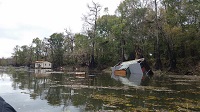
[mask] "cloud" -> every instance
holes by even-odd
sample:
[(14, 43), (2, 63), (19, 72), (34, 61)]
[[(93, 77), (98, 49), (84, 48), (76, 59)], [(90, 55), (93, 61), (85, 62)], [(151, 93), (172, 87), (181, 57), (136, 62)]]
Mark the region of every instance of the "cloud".
[(37, 35), (43, 35), (47, 33), (51, 33), (51, 31), (45, 28), (40, 27), (38, 26), (34, 26), (26, 25), (20, 24), (22, 25), (18, 25), (17, 27), (8, 28), (2, 27), (0, 25), (0, 39), (4, 38), (15, 39), (21, 39), (25, 38), (32, 37), (31, 35), (25, 35), (27, 36), (23, 35), (28, 33), (31, 34), (31, 33), (35, 35), (32, 36)]
[[(11, 56), (11, 53), (16, 45), (29, 45), (32, 41), (32, 39), (38, 37), (42, 39), (45, 37), (49, 37), (52, 34), (56, 32), (64, 32), (64, 28), (70, 28), (72, 32), (77, 33), (81, 32), (83, 22), (81, 18), (88, 12), (87, 3), (91, 4), (92, 0), (0, 0), (0, 53), (0, 57), (6, 57)], [(117, 6), (120, 2), (120, 0), (115, 0), (115, 2), (108, 0), (93, 0), (94, 2), (99, 2), (103, 6), (102, 9), (103, 11), (105, 7), (109, 7), (110, 14), (114, 14), (114, 10), (118, 7)]]
[[(24, 24), (34, 26), (38, 26), (47, 28), (52, 30), (59, 31), (64, 29), (64, 27), (69, 27), (66, 25), (73, 25), (70, 23), (72, 23), (76, 24), (73, 27), (77, 25), (78, 26), (77, 28), (81, 26), (83, 24), (78, 25), (74, 22), (77, 22), (81, 20), (80, 16), (82, 11), (86, 6), (87, 5), (83, 3), (79, 4), (80, 0), (74, 0), (69, 2), (68, 0), (6, 0), (5, 2), (4, 0), (0, 8), (0, 14), (4, 16), (2, 17), (1, 15), (0, 21), (0, 25), (6, 28), (14, 28), (23, 23)], [(73, 29), (77, 31), (79, 30), (77, 29)]]

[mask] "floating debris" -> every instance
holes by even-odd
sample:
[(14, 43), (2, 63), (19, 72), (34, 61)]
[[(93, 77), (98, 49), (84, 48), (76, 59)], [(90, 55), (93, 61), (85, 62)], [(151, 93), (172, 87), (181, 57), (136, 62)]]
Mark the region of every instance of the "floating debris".
[(97, 95), (92, 95), (90, 96), (94, 99), (101, 100), (105, 102), (107, 102), (107, 104), (105, 105), (112, 107), (110, 106), (115, 107), (117, 105), (121, 105), (119, 104), (123, 105), (128, 104), (130, 101), (128, 99), (120, 98), (116, 96), (112, 95), (107, 95), (95, 94)]
[(146, 59), (142, 58), (140, 59), (139, 59), (128, 61), (123, 62), (119, 63), (113, 67), (111, 67), (112, 71), (112, 76), (111, 76), (113, 79), (122, 81), (122, 83), (130, 86), (134, 86), (143, 85), (143, 86), (148, 85), (148, 84), (150, 80), (153, 75), (153, 73), (149, 66), (145, 60)]

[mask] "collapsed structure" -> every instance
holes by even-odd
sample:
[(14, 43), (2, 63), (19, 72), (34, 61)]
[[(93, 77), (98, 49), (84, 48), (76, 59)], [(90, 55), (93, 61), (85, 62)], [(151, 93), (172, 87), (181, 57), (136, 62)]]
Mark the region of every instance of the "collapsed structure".
[(143, 58), (139, 59), (128, 61), (123, 62), (119, 63), (110, 69), (112, 69), (112, 75), (111, 77), (117, 80), (123, 79), (127, 79), (127, 81), (129, 81), (135, 85), (140, 85), (145, 86), (143, 85), (148, 85), (148, 84), (150, 80), (153, 75), (153, 73), (149, 66), (145, 60), (146, 59)]

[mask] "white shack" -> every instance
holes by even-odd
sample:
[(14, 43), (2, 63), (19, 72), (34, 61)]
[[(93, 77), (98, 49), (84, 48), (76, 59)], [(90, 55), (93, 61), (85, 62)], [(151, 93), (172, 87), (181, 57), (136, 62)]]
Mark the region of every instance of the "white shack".
[(147, 63), (144, 58), (142, 58), (140, 59), (132, 60), (119, 63), (113, 67), (111, 67), (112, 71), (112, 75), (111, 77), (117, 80), (127, 79), (127, 81), (129, 81), (135, 85), (146, 85), (149, 81), (149, 79), (153, 76), (153, 72), (152, 71)]
[(40, 68), (43, 69), (48, 69), (52, 68), (52, 63), (51, 63), (47, 61), (36, 61), (35, 64), (35, 68), (40, 69)]

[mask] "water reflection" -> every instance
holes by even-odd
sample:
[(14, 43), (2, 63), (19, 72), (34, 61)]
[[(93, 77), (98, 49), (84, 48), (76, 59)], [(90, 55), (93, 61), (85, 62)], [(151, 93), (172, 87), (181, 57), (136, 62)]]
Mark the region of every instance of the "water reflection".
[[(45, 71), (46, 72), (36, 70), (35, 72), (16, 72), (12, 74), (8, 74), (4, 73), (1, 74), (0, 84), (5, 83), (4, 79), (9, 77), (12, 84), (12, 88), (14, 89), (13, 94), (15, 94), (15, 91), (20, 90), (21, 92), (17, 95), (23, 98), (24, 95), (29, 95), (30, 99), (33, 99), (33, 103), (40, 105), (41, 101), (47, 101), (46, 105), (39, 106), (38, 108), (45, 109), (49, 111), (56, 111), (51, 108), (58, 109), (60, 112), (65, 111), (79, 112), (88, 111), (103, 111), (110, 110), (133, 111), (137, 110), (144, 111), (167, 110), (180, 111), (200, 111), (200, 80), (199, 82), (200, 77), (193, 78), (172, 76), (166, 77), (159, 77), (155, 79), (151, 84), (151, 86), (144, 87), (140, 86), (136, 87), (132, 87), (124, 85), (117, 81), (111, 79), (109, 74), (102, 74), (83, 78), (77, 77), (73, 74), (61, 73), (49, 73), (49, 70)], [(18, 105), (13, 104), (14, 107)], [(14, 95), (13, 97), (18, 97)]]

